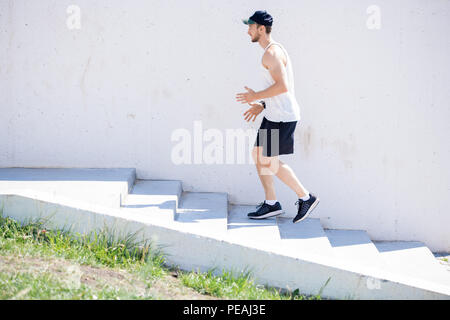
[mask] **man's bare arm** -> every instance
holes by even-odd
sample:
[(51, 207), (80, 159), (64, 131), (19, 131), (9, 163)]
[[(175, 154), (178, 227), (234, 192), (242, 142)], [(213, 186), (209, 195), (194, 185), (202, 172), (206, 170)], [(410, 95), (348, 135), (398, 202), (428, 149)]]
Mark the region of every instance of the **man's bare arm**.
[(284, 93), (288, 91), (287, 82), (287, 75), (286, 68), (283, 62), (282, 57), (283, 55), (280, 49), (272, 51), (266, 51), (265, 55), (266, 60), (264, 61), (268, 67), (268, 70), (274, 80), (274, 84), (264, 90), (255, 93), (257, 100), (263, 99), (275, 96)]

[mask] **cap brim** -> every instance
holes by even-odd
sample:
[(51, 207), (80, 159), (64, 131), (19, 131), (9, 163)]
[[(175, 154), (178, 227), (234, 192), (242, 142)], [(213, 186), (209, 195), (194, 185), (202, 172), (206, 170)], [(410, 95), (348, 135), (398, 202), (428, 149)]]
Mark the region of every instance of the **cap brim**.
[(255, 24), (256, 22), (250, 19), (242, 19), (242, 22), (247, 25), (250, 24)]

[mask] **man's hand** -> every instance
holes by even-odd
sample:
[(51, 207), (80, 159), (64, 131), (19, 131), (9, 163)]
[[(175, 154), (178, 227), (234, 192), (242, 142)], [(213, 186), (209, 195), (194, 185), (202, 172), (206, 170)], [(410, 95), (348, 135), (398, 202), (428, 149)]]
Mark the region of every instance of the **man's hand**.
[(244, 121), (245, 119), (248, 123), (253, 117), (253, 121), (255, 121), (256, 117), (264, 110), (264, 105), (263, 107), (262, 103), (256, 102), (258, 103), (249, 103), (250, 107), (251, 106), (243, 115), (245, 116)]
[(245, 103), (250, 103), (258, 99), (257, 98), (255, 92), (255, 91), (245, 86), (245, 89), (249, 92), (245, 93), (238, 93), (236, 96), (236, 100), (244, 104)]

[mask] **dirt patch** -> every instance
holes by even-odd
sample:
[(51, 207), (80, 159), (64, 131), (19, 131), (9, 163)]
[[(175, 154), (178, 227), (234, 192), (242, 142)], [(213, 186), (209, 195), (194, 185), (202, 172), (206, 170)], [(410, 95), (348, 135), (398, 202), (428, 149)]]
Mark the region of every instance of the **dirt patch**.
[(133, 292), (140, 296), (146, 295), (150, 295), (155, 299), (173, 300), (182, 299), (199, 299), (201, 300), (218, 298), (201, 294), (190, 288), (184, 286), (179, 279), (175, 277), (176, 273), (172, 272), (171, 274), (158, 279), (145, 281), (137, 276), (124, 270), (101, 268), (77, 264), (62, 258), (50, 257), (16, 256), (0, 256), (0, 273), (6, 273), (13, 274), (25, 272), (32, 273), (50, 273), (60, 281), (67, 283), (68, 285), (79, 286), (81, 283), (92, 288), (101, 289), (106, 285), (117, 288), (121, 288), (128, 291)]

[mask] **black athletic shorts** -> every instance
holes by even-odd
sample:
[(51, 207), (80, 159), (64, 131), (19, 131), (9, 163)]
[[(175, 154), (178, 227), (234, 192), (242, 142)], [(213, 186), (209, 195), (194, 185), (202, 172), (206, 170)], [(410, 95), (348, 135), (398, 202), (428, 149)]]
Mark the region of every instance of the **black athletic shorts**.
[(282, 122), (275, 122), (268, 120), (264, 117), (259, 128), (254, 146), (263, 146), (263, 155), (268, 157), (280, 155), (285, 154), (292, 154), (294, 151), (294, 132), (298, 121)]

